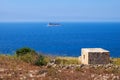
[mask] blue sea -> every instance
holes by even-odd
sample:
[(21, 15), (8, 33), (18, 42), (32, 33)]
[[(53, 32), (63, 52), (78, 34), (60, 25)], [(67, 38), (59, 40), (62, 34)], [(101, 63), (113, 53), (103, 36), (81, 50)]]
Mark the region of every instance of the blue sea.
[(37, 52), (41, 52), (48, 55), (63, 56), (80, 56), (81, 54), (81, 48), (103, 48), (108, 50), (112, 53), (110, 55), (113, 57), (120, 57), (120, 23), (110, 22), (87, 22), (82, 22), (78, 23), (72, 22), (66, 22), (61, 23), (61, 26), (55, 27), (49, 27), (47, 26), (47, 22), (41, 23), (29, 23), (25, 22), (27, 23), (0, 23), (0, 53), (9, 54), (14, 54), (15, 50), (24, 47), (29, 47), (36, 50)]

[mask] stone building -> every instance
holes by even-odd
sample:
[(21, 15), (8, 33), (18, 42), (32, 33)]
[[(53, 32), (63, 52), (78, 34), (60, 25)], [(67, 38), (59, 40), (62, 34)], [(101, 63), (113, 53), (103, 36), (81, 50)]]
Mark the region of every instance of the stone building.
[(109, 54), (110, 52), (101, 48), (83, 48), (81, 51), (81, 60), (82, 64), (108, 64), (110, 61), (109, 62), (110, 56)]

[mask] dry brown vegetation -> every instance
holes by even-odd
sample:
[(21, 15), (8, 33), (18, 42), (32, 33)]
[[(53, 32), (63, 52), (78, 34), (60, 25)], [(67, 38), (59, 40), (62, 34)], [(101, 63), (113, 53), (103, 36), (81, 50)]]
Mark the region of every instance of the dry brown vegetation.
[[(25, 62), (21, 60), (14, 56), (2, 55), (0, 55), (0, 80), (120, 80), (120, 71), (118, 66), (116, 67), (109, 68), (109, 65), (108, 67), (104, 67), (100, 66), (96, 67), (90, 66), (92, 67), (87, 66), (81, 67), (83, 66), (78, 66), (77, 67), (78, 63), (77, 58), (71, 58), (63, 57), (63, 58), (61, 57), (55, 58), (60, 60), (60, 62), (59, 66), (54, 67), (50, 67), (50, 68), (46, 66), (38, 66), (28, 63)], [(63, 64), (68, 64), (71, 66), (66, 66)], [(113, 63), (115, 63), (116, 60), (113, 59)], [(72, 65), (76, 65), (76, 66), (72, 66)], [(73, 61), (70, 61), (71, 60)], [(119, 64), (119, 61), (118, 62)]]
[(120, 58), (112, 58), (111, 60), (113, 64), (118, 65), (120, 65)]
[(56, 59), (56, 64), (63, 64), (63, 65), (76, 64), (76, 65), (81, 63), (79, 61), (78, 58), (78, 57), (58, 57), (54, 58)]

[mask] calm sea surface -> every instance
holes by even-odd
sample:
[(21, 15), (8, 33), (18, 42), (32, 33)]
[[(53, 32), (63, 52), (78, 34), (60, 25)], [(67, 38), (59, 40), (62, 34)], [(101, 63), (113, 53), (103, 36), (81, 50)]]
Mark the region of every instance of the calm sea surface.
[(93, 48), (97, 47), (104, 48), (110, 51), (112, 57), (120, 57), (120, 23), (60, 23), (63, 25), (59, 27), (47, 27), (47, 23), (0, 23), (0, 53), (8, 54), (12, 54), (14, 53), (16, 49), (23, 47), (29, 47), (34, 49), (39, 52), (43, 52), (45, 54), (55, 55), (64, 56), (79, 56), (81, 48)]

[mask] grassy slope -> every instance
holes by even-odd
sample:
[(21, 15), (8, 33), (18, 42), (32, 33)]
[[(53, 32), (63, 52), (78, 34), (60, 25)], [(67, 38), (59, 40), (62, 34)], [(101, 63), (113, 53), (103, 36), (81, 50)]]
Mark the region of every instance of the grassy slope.
[[(37, 66), (27, 63), (24, 62), (20, 60), (14, 56), (10, 56), (0, 55), (0, 80), (13, 80), (14, 77), (15, 80), (19, 80), (21, 78), (25, 78), (29, 80), (33, 79), (38, 80), (56, 80), (58, 78), (60, 80), (87, 80), (85, 79), (89, 80), (93, 80), (94, 79), (90, 77), (93, 75), (97, 76), (106, 74), (111, 75), (111, 73), (117, 75), (115, 76), (120, 75), (120, 73), (117, 73), (119, 72), (113, 69), (108, 70), (110, 71), (106, 71), (102, 68), (96, 69), (90, 68), (92, 69), (83, 69), (79, 68), (71, 69), (53, 68), (45, 68), (44, 66), (42, 67)], [(78, 58), (76, 57), (56, 57), (56, 61), (57, 60), (59, 64), (66, 64), (64, 65), (73, 64), (78, 64), (79, 62), (78, 63)], [(113, 58), (110, 60), (112, 60), (114, 64), (120, 65), (120, 58)], [(47, 71), (47, 74), (45, 78), (43, 74), (42, 76), (44, 77), (40, 78), (41, 77), (41, 73), (45, 72), (43, 71)], [(35, 76), (36, 77), (32, 77), (31, 75)], [(111, 79), (112, 78), (108, 79), (111, 80)]]

